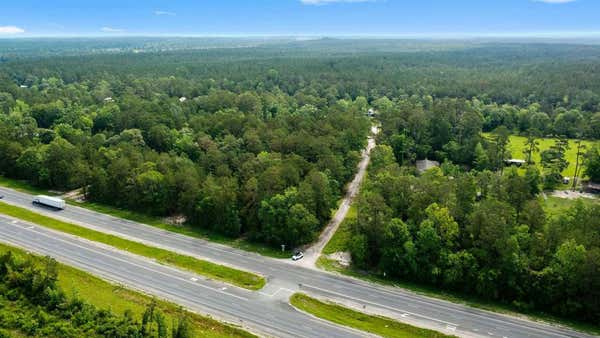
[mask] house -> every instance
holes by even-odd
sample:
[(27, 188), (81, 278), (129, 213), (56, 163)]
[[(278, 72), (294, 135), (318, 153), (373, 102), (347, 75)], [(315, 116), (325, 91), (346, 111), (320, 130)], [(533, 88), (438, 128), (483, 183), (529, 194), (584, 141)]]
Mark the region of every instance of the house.
[(505, 160), (505, 163), (510, 166), (515, 166), (520, 167), (526, 164), (527, 163), (525, 160), (517, 159), (509, 159)]
[(185, 97), (180, 97), (179, 100), (179, 102), (183, 102), (182, 103), (186, 101), (188, 99)]
[(106, 97), (105, 99), (104, 97), (104, 102), (107, 103), (115, 102), (113, 101), (115, 100), (111, 97)]
[(371, 108), (367, 111), (366, 115), (369, 117), (374, 117), (376, 114), (375, 110), (372, 108)]
[(441, 166), (439, 162), (426, 159), (424, 160), (420, 160), (416, 161), (416, 167), (419, 174), (420, 174), (432, 168)]
[(24, 88), (24, 89), (29, 87), (26, 85), (20, 85), (20, 88)]

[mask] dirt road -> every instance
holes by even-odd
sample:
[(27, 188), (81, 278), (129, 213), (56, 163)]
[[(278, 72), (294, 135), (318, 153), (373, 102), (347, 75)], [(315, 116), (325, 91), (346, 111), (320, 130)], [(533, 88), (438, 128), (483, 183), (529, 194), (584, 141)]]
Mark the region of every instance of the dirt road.
[(353, 201), (357, 195), (360, 187), (365, 175), (370, 160), (371, 150), (376, 146), (375, 137), (379, 131), (378, 126), (372, 126), (371, 131), (372, 135), (368, 139), (367, 147), (363, 150), (361, 160), (358, 165), (358, 170), (354, 178), (349, 184), (347, 188), (347, 192), (340, 205), (330, 222), (325, 228), (320, 235), (318, 241), (314, 243), (304, 251), (304, 259), (294, 263), (305, 267), (314, 268), (317, 260), (324, 248), (345, 218)]

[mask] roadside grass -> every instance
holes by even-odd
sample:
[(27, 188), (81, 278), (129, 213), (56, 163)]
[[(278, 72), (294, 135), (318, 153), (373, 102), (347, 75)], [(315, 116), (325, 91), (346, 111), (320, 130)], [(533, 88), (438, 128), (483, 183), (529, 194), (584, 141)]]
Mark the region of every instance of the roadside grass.
[(554, 196), (547, 196), (547, 198), (540, 197), (539, 200), (545, 212), (548, 217), (555, 217), (563, 214), (576, 204), (578, 202), (582, 203), (587, 206), (600, 205), (600, 199), (590, 199), (586, 198), (570, 199), (562, 198)]
[(351, 238), (351, 232), (350, 226), (351, 222), (355, 220), (357, 216), (357, 210), (354, 204), (351, 205), (346, 217), (330, 240), (324, 248), (322, 253), (326, 255), (332, 254), (338, 252), (342, 252), (347, 250), (348, 243)]
[(36, 195), (40, 194), (51, 195), (56, 195), (46, 190), (39, 188), (35, 187), (24, 181), (13, 179), (7, 178), (0, 175), (0, 186), (6, 187), (15, 190)]
[(480, 309), (535, 321), (560, 325), (594, 335), (600, 335), (600, 325), (596, 325), (557, 317), (540, 311), (524, 311), (513, 306), (466, 295), (442, 290), (435, 288), (404, 281), (386, 279), (372, 272), (341, 266), (337, 261), (321, 256), (316, 263), (317, 267), (324, 270), (382, 285), (396, 287), (404, 289), (429, 297), (449, 301), (453, 303), (461, 304)]
[[(66, 200), (68, 204), (73, 205), (94, 211), (137, 222), (174, 232), (197, 238), (203, 239), (243, 250), (257, 253), (266, 256), (276, 258), (288, 258), (291, 254), (291, 250), (282, 251), (278, 249), (259, 243), (254, 242), (244, 238), (230, 238), (208, 230), (195, 228), (188, 225), (184, 225), (178, 226), (165, 223), (161, 218), (115, 207), (91, 202), (80, 202), (69, 199)], [(33, 186), (24, 181), (4, 177), (0, 176), (0, 186), (2, 186), (26, 193), (35, 194), (56, 195), (46, 190), (39, 188)]]
[(160, 263), (174, 266), (185, 269), (212, 279), (218, 280), (251, 290), (258, 290), (262, 288), (266, 282), (264, 278), (252, 273), (217, 264), (147, 245), (83, 227), (70, 223), (65, 222), (30, 211), (25, 209), (0, 202), (0, 213), (49, 228), (101, 243), (142, 256), (154, 259)]
[[(515, 135), (511, 135), (508, 150), (510, 151), (513, 158), (521, 159), (525, 159), (523, 151), (526, 147), (526, 137)], [(562, 172), (563, 176), (569, 177), (573, 177), (574, 175), (576, 163), (577, 147), (573, 138), (569, 140), (570, 149), (566, 151), (566, 159), (569, 163), (569, 166)], [(541, 163), (541, 152), (550, 148), (555, 142), (555, 138), (539, 138), (539, 152), (533, 154), (533, 160), (538, 169), (542, 170)], [(585, 140), (583, 142), (589, 150), (596, 142)], [(491, 133), (484, 133), (484, 137), (490, 137)]]
[(386, 317), (370, 315), (353, 310), (333, 303), (321, 301), (301, 293), (295, 293), (290, 299), (290, 303), (297, 308), (318, 317), (335, 323), (378, 335), (382, 337), (399, 338), (421, 338), (454, 337), (436, 331), (425, 329), (402, 323)]
[[(110, 309), (116, 314), (121, 315), (128, 310), (132, 311), (136, 319), (141, 320), (144, 311), (153, 298), (138, 292), (110, 283), (81, 270), (59, 263), (58, 268), (59, 274), (58, 283), (70, 298), (76, 296), (101, 309)], [(195, 337), (208, 337), (212, 338), (223, 337), (256, 337), (241, 329), (198, 314), (186, 311), (177, 305), (166, 301), (157, 300), (157, 306), (165, 316), (165, 322), (170, 330), (174, 320), (178, 320), (183, 313), (190, 319), (195, 331)], [(0, 243), (0, 255), (10, 251), (18, 256), (23, 257), (28, 255), (24, 250)], [(41, 259), (41, 256), (31, 255), (35, 259)]]
[(73, 205), (101, 213), (106, 214), (159, 228), (165, 230), (178, 233), (192, 237), (203, 239), (248, 251), (275, 258), (289, 258), (291, 251), (282, 252), (274, 248), (242, 238), (231, 238), (203, 229), (195, 228), (188, 225), (173, 225), (164, 222), (161, 218), (115, 207), (91, 202), (80, 202), (71, 200), (67, 200), (68, 204)]

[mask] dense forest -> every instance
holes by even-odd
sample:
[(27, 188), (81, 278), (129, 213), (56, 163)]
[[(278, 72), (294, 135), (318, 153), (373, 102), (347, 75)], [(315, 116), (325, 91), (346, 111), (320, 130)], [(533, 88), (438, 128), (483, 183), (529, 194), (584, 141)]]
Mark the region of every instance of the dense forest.
[[(363, 114), (372, 106), (380, 111), (386, 139), (403, 162), (427, 157), (492, 171), (502, 164), (496, 148), (479, 133), (503, 128), (513, 133), (588, 138), (597, 138), (600, 131), (600, 79), (598, 73), (600, 46), (535, 44), (446, 43), (394, 41), (360, 41), (361, 48), (350, 48), (357, 42), (331, 39), (291, 42), (230, 41), (229, 48), (217, 48), (227, 42), (196, 40), (195, 49), (186, 49), (190, 41), (147, 40), (94, 40), (70, 41), (55, 45), (54, 54), (64, 49), (64, 56), (31, 57), (29, 52), (45, 46), (35, 41), (2, 41), (7, 47), (0, 66), (0, 175), (27, 180), (40, 187), (65, 191), (80, 188), (88, 199), (161, 216), (183, 214), (189, 223), (235, 237), (242, 235), (277, 246), (284, 243), (290, 247), (309, 242), (330, 217), (330, 211), (352, 175), (371, 124)], [(153, 47), (139, 54), (129, 51), (136, 45)], [(109, 47), (110, 53), (91, 53), (101, 47)], [(547, 162), (555, 163), (560, 154), (553, 154)], [(461, 135), (451, 139), (458, 127)], [(71, 55), (79, 47), (81, 55)]]
[[(565, 154), (572, 138), (577, 146), (576, 177), (600, 181), (600, 149), (597, 144), (585, 149), (580, 141), (600, 139), (600, 49), (599, 45), (501, 42), (438, 42), (324, 39), (307, 41), (175, 41), (69, 41), (60, 49), (39, 53), (40, 44), (29, 41), (0, 41), (9, 50), (0, 56), (0, 175), (25, 180), (39, 187), (64, 191), (80, 188), (87, 199), (159, 216), (183, 215), (191, 227), (200, 227), (233, 237), (243, 236), (272, 245), (293, 247), (310, 242), (329, 220), (331, 212), (353, 174), (372, 122), (364, 114), (372, 107), (382, 128), (360, 198), (350, 248), (355, 266), (399, 278), (504, 302), (528, 310), (539, 310), (591, 322), (600, 321), (600, 206), (579, 204), (557, 218), (546, 215), (538, 200), (541, 190), (559, 186), (568, 163)], [(417, 175), (414, 161), (427, 158), (439, 161), (442, 167)], [(515, 155), (508, 151), (511, 134), (527, 137), (527, 147)], [(505, 161), (512, 157), (528, 160), (522, 169), (506, 167)], [(541, 151), (538, 146), (541, 137), (554, 137), (553, 147)], [(539, 153), (542, 162), (533, 164), (533, 153)]]
[[(416, 282), (508, 304), (525, 311), (539, 311), (583, 321), (598, 322), (600, 316), (600, 203), (577, 203), (571, 209), (554, 217), (547, 215), (540, 201), (539, 194), (543, 188), (551, 189), (562, 183), (561, 173), (568, 164), (564, 151), (570, 145), (563, 136), (597, 138), (598, 127), (578, 119), (587, 113), (577, 110), (557, 109), (544, 125), (539, 124), (540, 107), (536, 104), (523, 108), (506, 105), (484, 104), (475, 99), (413, 97), (403, 100), (378, 99), (372, 104), (380, 110), (381, 133), (378, 138), (379, 144), (373, 151), (368, 177), (357, 204), (357, 218), (350, 226), (352, 236), (349, 244), (354, 266), (394, 278)], [(577, 160), (582, 177), (598, 180), (600, 148), (597, 143), (588, 150), (579, 145)], [(524, 167), (507, 166), (509, 137), (511, 133), (522, 133), (528, 137), (522, 152), (514, 155), (528, 160)], [(539, 152), (538, 142), (540, 134), (556, 136), (553, 146), (541, 152), (541, 162), (537, 166), (532, 160), (532, 152)], [(413, 162), (427, 157), (439, 159), (442, 165), (418, 174)], [(572, 114), (577, 117), (565, 122), (566, 116)], [(488, 135), (481, 132), (491, 130)]]

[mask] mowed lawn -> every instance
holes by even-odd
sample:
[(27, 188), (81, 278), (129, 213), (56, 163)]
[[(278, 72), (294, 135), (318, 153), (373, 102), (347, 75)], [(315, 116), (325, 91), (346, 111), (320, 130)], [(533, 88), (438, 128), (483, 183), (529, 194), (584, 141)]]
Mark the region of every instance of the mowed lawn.
[[(513, 135), (510, 138), (509, 151), (511, 152), (512, 158), (521, 159), (527, 159), (523, 151), (526, 147), (526, 137)], [(569, 166), (562, 174), (567, 177), (573, 177), (575, 172), (577, 151), (576, 140), (569, 140), (570, 149), (568, 149), (566, 155)], [(555, 143), (555, 139), (549, 138), (539, 139), (539, 149), (541, 150), (533, 155), (533, 159), (541, 171), (541, 152), (550, 148)], [(584, 152), (599, 142), (587, 141), (582, 142), (588, 147)]]

